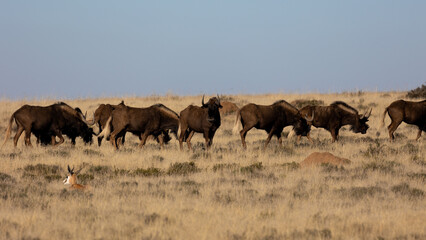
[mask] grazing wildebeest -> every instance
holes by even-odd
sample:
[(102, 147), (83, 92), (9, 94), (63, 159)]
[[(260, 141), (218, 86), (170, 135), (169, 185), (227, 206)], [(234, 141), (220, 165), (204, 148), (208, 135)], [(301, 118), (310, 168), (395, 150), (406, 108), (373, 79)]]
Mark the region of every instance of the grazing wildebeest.
[[(341, 101), (337, 101), (328, 106), (306, 106), (299, 110), (303, 114), (314, 114), (312, 125), (318, 128), (323, 128), (327, 130), (331, 133), (332, 139), (332, 143), (338, 140), (339, 129), (343, 126), (347, 125), (351, 125), (351, 130), (355, 133), (360, 133), (365, 134), (369, 127), (367, 123), (368, 119), (371, 114), (372, 109), (371, 109), (362, 115), (359, 115), (357, 110), (345, 103)], [(307, 134), (300, 134), (296, 133), (298, 136), (298, 142), (302, 136), (306, 136), (312, 142), (308, 132)]]
[(221, 116), (225, 116), (233, 113), (239, 110), (238, 106), (234, 103), (227, 101), (221, 101), (222, 108), (219, 111)]
[[(95, 124), (97, 124), (99, 128), (99, 131), (101, 131), (105, 128), (107, 120), (111, 115), (112, 111), (116, 109), (116, 108), (123, 107), (125, 106), (124, 101), (121, 101), (121, 103), (116, 105), (106, 104), (101, 104), (95, 111), (94, 116), (94, 120)], [(103, 136), (98, 136), (98, 146), (101, 146)], [(121, 142), (124, 143), (125, 139), (125, 135), (123, 135)], [(113, 131), (113, 129), (110, 130)]]
[[(38, 138), (43, 141), (46, 142), (49, 137), (52, 145), (57, 145), (63, 143), (64, 141), (62, 134), (68, 134), (75, 142), (75, 137), (81, 136), (85, 142), (90, 142), (93, 132), (90, 127), (94, 123), (89, 123), (78, 108), (74, 109), (68, 105), (62, 102), (45, 107), (25, 105), (13, 113), (10, 119), (3, 145), (5, 144), (10, 135), (13, 122), (14, 119), (18, 127), (14, 140), (14, 146), (16, 147), (19, 138), (23, 131), (25, 131), (25, 145), (32, 146), (30, 138), (32, 133)], [(55, 136), (59, 137), (60, 141), (56, 142)]]
[(391, 119), (391, 123), (388, 127), (390, 141), (394, 140), (394, 133), (398, 126), (403, 122), (410, 124), (415, 125), (419, 128), (418, 133), (416, 139), (417, 141), (421, 137), (422, 131), (426, 131), (426, 100), (418, 102), (406, 101), (402, 100), (398, 100), (391, 103), (385, 110), (383, 114), (382, 121), (382, 126), (384, 126), (384, 120), (387, 112)]
[(190, 151), (192, 148), (190, 141), (196, 131), (198, 133), (203, 133), (205, 140), (206, 144), (206, 148), (209, 149), (213, 142), (213, 138), (216, 131), (221, 125), (221, 119), (219, 109), (222, 107), (219, 96), (210, 98), (208, 102), (204, 104), (204, 95), (203, 95), (201, 107), (192, 105), (189, 106), (180, 112), (180, 131), (179, 141), (180, 149), (183, 150), (183, 142), (186, 141)]
[(238, 111), (233, 131), (234, 133), (238, 132), (239, 122), (242, 126), (240, 133), (243, 148), (247, 148), (245, 140), (247, 132), (254, 127), (255, 128), (265, 130), (268, 134), (264, 147), (265, 149), (273, 136), (277, 137), (280, 145), (282, 145), (282, 140), (281, 133), (284, 127), (291, 125), (293, 125), (295, 132), (302, 134), (309, 131), (309, 126), (307, 122), (312, 119), (302, 115), (299, 110), (284, 100), (280, 100), (271, 105), (259, 105), (251, 103), (244, 106)]
[(157, 104), (146, 108), (137, 108), (125, 106), (120, 107), (113, 110), (109, 119), (108, 120), (104, 129), (99, 135), (103, 137), (110, 136), (110, 140), (114, 147), (118, 149), (117, 139), (123, 136), (127, 131), (139, 136), (141, 141), (139, 145), (141, 147), (145, 145), (148, 136), (152, 135), (157, 138), (162, 148), (164, 141), (170, 139), (165, 139), (168, 135), (168, 131), (174, 133), (177, 139), (177, 133), (179, 125), (179, 116), (172, 110), (161, 104)]

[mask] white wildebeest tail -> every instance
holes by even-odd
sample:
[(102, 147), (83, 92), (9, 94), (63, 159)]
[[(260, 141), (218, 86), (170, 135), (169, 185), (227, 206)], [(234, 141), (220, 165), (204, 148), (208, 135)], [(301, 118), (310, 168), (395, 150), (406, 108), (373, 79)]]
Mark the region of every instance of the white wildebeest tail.
[(13, 113), (12, 116), (10, 118), (8, 126), (5, 134), (5, 138), (3, 143), (1, 147), (3, 148), (3, 147), (10, 136), (12, 127), (13, 121), (15, 117)]
[(181, 123), (179, 120), (179, 125), (177, 133), (177, 138), (179, 141), (179, 139), (181, 132)]
[(103, 137), (108, 138), (110, 136), (111, 132), (111, 126), (112, 116), (110, 116), (107, 121), (105, 125), (105, 128), (101, 131), (103, 132), (99, 133), (98, 137), (105, 138)]
[(380, 127), (383, 128), (385, 124), (385, 121), (386, 113), (388, 113), (388, 108), (386, 108), (382, 116), (382, 119)]
[(2, 149), (3, 147), (10, 136), (12, 127), (13, 121), (15, 117), (13, 113), (12, 116), (10, 118), (8, 126), (5, 134), (5, 138), (3, 143), (1, 147)]
[(295, 130), (294, 132), (294, 127), (289, 133), (287, 137), (287, 138), (291, 138), (296, 135)]
[(235, 134), (239, 133), (242, 128), (241, 119), (241, 115), (240, 110), (238, 110), (236, 116), (235, 125), (234, 123), (233, 131), (232, 129), (233, 134)]

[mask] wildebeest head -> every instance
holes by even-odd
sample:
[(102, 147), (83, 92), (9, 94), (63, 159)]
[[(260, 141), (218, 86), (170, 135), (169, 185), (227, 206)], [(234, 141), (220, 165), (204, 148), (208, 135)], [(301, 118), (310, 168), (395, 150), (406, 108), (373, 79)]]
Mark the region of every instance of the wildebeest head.
[(276, 102), (275, 101), (274, 105), (276, 104), (282, 107), (287, 113), (287, 117), (290, 119), (287, 119), (288, 123), (288, 124), (293, 125), (293, 128), (296, 133), (296, 134), (305, 136), (309, 133), (314, 117), (314, 111), (312, 111), (312, 113), (310, 117), (306, 114), (307, 115), (302, 115), (302, 113), (295, 107), (287, 102), (283, 100), (281, 100)]
[(354, 131), (352, 132), (366, 134), (367, 130), (368, 130), (369, 126), (367, 123), (372, 111), (372, 109), (368, 110), (362, 115), (358, 115), (359, 119), (358, 118), (358, 123), (351, 127), (351, 129)]
[(367, 111), (362, 115), (360, 115), (357, 110), (344, 102), (340, 101), (336, 101), (329, 106), (333, 108), (338, 112), (335, 114), (339, 115), (341, 123), (341, 126), (346, 125), (351, 125), (350, 129), (355, 133), (360, 133), (365, 134), (367, 131), (369, 127), (367, 123), (368, 119), (371, 114), (372, 109), (369, 110), (371, 111)]
[(92, 143), (92, 137), (94, 133), (92, 129), (94, 125), (94, 120), (90, 121), (87, 121), (85, 116), (79, 108), (72, 109), (67, 105), (62, 103), (60, 107), (63, 111), (64, 116), (66, 122), (64, 127), (62, 130), (63, 133), (72, 139), (79, 136), (82, 138), (85, 143)]
[(203, 94), (202, 103), (202, 108), (207, 108), (208, 110), (208, 121), (212, 122), (219, 117), (220, 119), (220, 115), (219, 110), (223, 106), (220, 104), (220, 100), (219, 96), (208, 99), (210, 100), (206, 103), (204, 103), (204, 96)]
[(80, 132), (80, 134), (84, 142), (84, 143), (88, 143), (90, 144), (92, 143), (93, 133), (94, 135), (93, 129), (89, 127), (86, 125), (81, 125)]
[(293, 128), (296, 134), (299, 135), (305, 136), (310, 132), (312, 123), (314, 116), (314, 112), (312, 112), (312, 116), (310, 117), (306, 116), (308, 115), (303, 116), (300, 114), (296, 115), (294, 121)]

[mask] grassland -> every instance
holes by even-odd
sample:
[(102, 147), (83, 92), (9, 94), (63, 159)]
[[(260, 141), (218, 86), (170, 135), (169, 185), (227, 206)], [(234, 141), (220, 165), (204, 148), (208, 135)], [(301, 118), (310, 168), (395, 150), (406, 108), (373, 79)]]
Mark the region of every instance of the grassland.
[[(322, 129), (312, 129), (313, 145), (304, 138), (298, 146), (293, 139), (283, 139), (284, 146), (280, 148), (274, 138), (266, 151), (260, 150), (267, 133), (257, 130), (250, 131), (247, 136), (248, 149), (243, 151), (239, 137), (232, 134), (234, 115), (224, 117), (210, 151), (203, 150), (204, 141), (199, 134), (193, 137), (193, 151), (179, 151), (178, 143), (174, 138), (162, 151), (156, 142), (151, 141), (142, 149), (137, 148), (138, 138), (129, 135), (125, 145), (116, 152), (108, 142), (99, 147), (95, 144), (85, 146), (79, 138), (75, 147), (68, 140), (58, 147), (24, 147), (22, 136), (15, 150), (11, 139), (0, 152), (0, 239), (426, 239), (426, 167), (424, 135), (419, 142), (414, 141), (418, 129), (403, 123), (396, 132), (396, 142), (389, 143), (386, 129), (379, 126), (384, 108), (396, 99), (404, 98), (405, 92), (369, 93), (358, 92), (337, 94), (282, 94), (225, 96), (240, 106), (248, 103), (269, 104), (282, 98), (290, 102), (297, 99), (322, 100), (325, 105), (340, 99), (362, 111), (373, 107), (369, 130), (366, 135), (354, 134), (346, 128), (340, 132), (340, 141), (332, 144), (330, 134)], [(144, 107), (161, 102), (178, 113), (189, 104), (200, 104), (201, 96), (169, 96), (127, 97), (122, 99), (130, 106)], [(351, 160), (352, 164), (341, 167), (326, 165), (315, 168), (300, 168), (298, 163), (315, 151), (326, 151)], [(3, 139), (8, 120), (12, 113), (23, 104), (44, 105), (52, 104), (58, 100), (0, 100), (0, 138)], [(67, 166), (86, 166), (78, 177), (81, 183), (90, 185), (90, 190), (85, 192), (71, 191), (61, 182), (65, 177)], [(120, 98), (66, 100), (68, 104), (92, 112), (102, 103), (119, 104)], [(286, 128), (282, 134), (287, 134), (290, 129)], [(386, 126), (391, 121), (386, 117)]]

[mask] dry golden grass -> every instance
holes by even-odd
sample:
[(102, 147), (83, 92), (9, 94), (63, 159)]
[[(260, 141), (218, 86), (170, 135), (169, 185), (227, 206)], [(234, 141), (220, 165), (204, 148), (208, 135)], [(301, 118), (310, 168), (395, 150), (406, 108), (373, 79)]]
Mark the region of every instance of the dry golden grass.
[[(232, 135), (234, 116), (226, 116), (215, 137), (212, 149), (207, 152), (203, 150), (204, 139), (197, 133), (193, 139), (194, 152), (179, 151), (175, 138), (162, 151), (156, 142), (150, 141), (142, 150), (137, 147), (138, 139), (129, 134), (125, 146), (115, 152), (110, 144), (85, 146), (79, 138), (74, 148), (68, 140), (58, 147), (43, 147), (25, 148), (22, 136), (15, 150), (11, 139), (0, 152), (0, 239), (426, 239), (426, 207), (425, 196), (426, 168), (424, 135), (419, 142), (414, 141), (418, 129), (402, 124), (396, 132), (396, 142), (389, 144), (387, 131), (380, 127), (380, 118), (385, 107), (395, 100), (404, 97), (404, 92), (335, 94), (282, 94), (226, 96), (240, 107), (246, 103), (269, 104), (282, 98), (290, 102), (297, 99), (322, 100), (326, 104), (340, 99), (361, 110), (373, 107), (369, 130), (366, 135), (355, 134), (347, 130), (341, 130), (339, 142), (332, 144), (330, 134), (322, 129), (312, 129), (313, 145), (305, 139), (297, 146), (294, 139), (285, 139), (281, 149), (274, 138), (266, 151), (260, 150), (267, 133), (254, 129), (247, 134), (248, 149), (243, 152), (239, 136)], [(123, 99), (127, 105), (141, 107), (162, 103), (178, 112), (190, 104), (200, 104), (201, 96), (169, 96), (135, 97)], [(351, 160), (352, 164), (341, 167), (326, 165), (316, 168), (300, 168), (298, 163), (314, 151), (326, 151)], [(42, 105), (52, 104), (58, 100), (42, 100), (0, 101), (0, 138), (3, 139), (8, 120), (12, 113), (23, 104)], [(87, 164), (79, 176), (80, 183), (91, 185), (91, 190), (86, 192), (71, 191), (62, 183), (68, 164), (76, 167)], [(92, 113), (100, 103), (118, 104), (122, 98), (80, 99), (65, 102)], [(391, 121), (386, 116), (386, 126)], [(285, 128), (284, 135), (291, 129)]]

